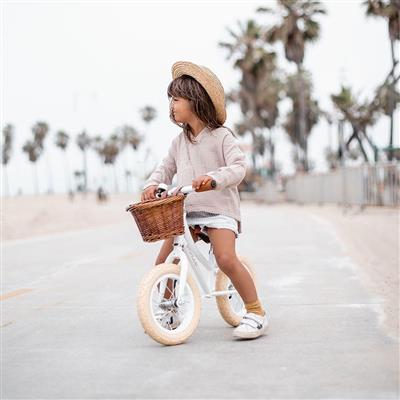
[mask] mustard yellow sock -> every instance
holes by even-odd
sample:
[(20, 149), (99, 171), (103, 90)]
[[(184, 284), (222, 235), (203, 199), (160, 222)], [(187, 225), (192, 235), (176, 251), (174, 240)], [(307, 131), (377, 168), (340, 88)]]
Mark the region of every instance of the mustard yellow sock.
[(265, 314), (265, 312), (259, 299), (256, 300), (256, 301), (249, 303), (245, 303), (245, 307), (248, 313), (254, 313), (258, 315), (264, 316)]

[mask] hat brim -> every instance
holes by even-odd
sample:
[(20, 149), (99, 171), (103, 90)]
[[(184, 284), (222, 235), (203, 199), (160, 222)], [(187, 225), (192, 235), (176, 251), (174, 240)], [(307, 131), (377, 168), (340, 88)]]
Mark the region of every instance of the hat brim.
[(207, 68), (188, 61), (179, 61), (174, 63), (171, 70), (172, 72), (172, 78), (175, 79), (183, 75), (189, 75), (198, 81), (206, 91), (210, 97), (216, 110), (218, 123), (224, 124), (226, 119), (225, 96), (223, 87), (217, 76), (212, 71)]

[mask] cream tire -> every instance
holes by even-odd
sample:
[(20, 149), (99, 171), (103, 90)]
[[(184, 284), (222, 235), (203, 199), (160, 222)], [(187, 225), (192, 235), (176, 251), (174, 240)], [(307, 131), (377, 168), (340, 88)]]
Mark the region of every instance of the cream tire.
[(188, 272), (184, 297), (189, 301), (180, 309), (183, 313), (182, 323), (174, 330), (168, 330), (155, 318), (153, 300), (157, 290), (157, 286), (160, 281), (167, 278), (179, 280), (180, 272), (180, 265), (172, 264), (160, 264), (155, 266), (144, 276), (139, 285), (137, 300), (137, 313), (145, 332), (157, 342), (166, 345), (177, 345), (183, 343), (193, 334), (199, 323), (201, 310), (201, 296), (197, 285)]
[[(238, 326), (242, 318), (245, 313), (245, 309), (243, 301), (238, 292), (233, 295), (216, 296), (216, 301), (218, 309), (223, 319), (230, 325), (234, 327)], [(215, 286), (216, 291), (223, 291), (234, 288), (229, 278), (222, 270), (218, 269), (216, 277)], [(256, 281), (256, 276), (255, 271), (247, 259), (239, 255), (237, 257), (249, 272), (253, 279), (255, 285), (257, 288)]]

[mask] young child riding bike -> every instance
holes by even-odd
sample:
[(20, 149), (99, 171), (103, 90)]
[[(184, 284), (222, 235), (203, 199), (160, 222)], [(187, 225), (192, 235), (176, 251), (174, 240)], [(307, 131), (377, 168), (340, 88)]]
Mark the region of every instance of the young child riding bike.
[[(209, 237), (218, 266), (229, 278), (243, 300), (247, 311), (239, 325), (233, 331), (233, 337), (244, 339), (255, 338), (264, 334), (268, 325), (267, 316), (259, 298), (251, 275), (238, 259), (235, 249), (235, 242), (241, 232), (240, 198), (237, 187), (244, 177), (246, 170), (245, 158), (232, 131), (223, 125), (226, 119), (225, 99), (223, 86), (215, 74), (207, 68), (190, 62), (179, 61), (172, 65), (172, 80), (168, 87), (167, 94), (170, 101), (170, 119), (183, 130), (172, 142), (166, 156), (143, 186), (142, 201), (155, 199), (157, 187), (160, 183), (171, 184), (176, 173), (178, 189), (173, 193), (178, 195), (179, 187), (190, 184), (196, 189), (214, 179), (217, 184), (215, 190), (189, 194), (185, 204), (187, 212), (187, 222), (190, 227), (198, 227)], [(164, 241), (156, 261), (156, 265), (164, 263), (173, 246), (173, 237)]]

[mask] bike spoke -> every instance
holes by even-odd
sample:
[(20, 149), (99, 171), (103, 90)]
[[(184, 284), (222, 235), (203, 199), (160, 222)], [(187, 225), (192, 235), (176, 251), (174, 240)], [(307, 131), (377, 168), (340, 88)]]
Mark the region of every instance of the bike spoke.
[(154, 285), (151, 295), (150, 302), (150, 308), (155, 321), (160, 328), (172, 333), (186, 324), (186, 319), (191, 318), (188, 314), (192, 312), (192, 308), (190, 292), (190, 288), (185, 289), (185, 296), (181, 299), (184, 305), (176, 306), (176, 301), (177, 301), (180, 288), (180, 277), (176, 275), (167, 275), (160, 277), (158, 281)]
[(166, 288), (170, 293), (172, 296), (170, 297), (174, 297), (174, 291), (171, 291), (171, 290), (167, 285)]

